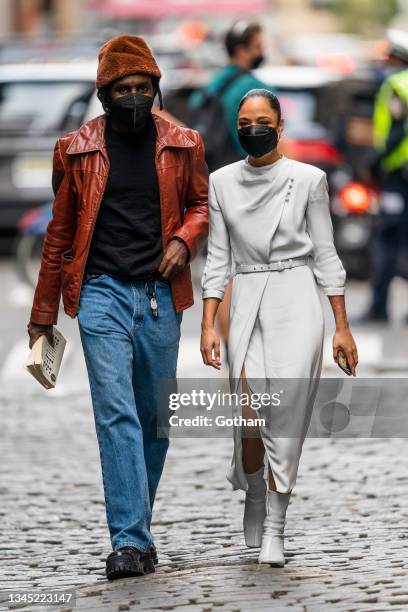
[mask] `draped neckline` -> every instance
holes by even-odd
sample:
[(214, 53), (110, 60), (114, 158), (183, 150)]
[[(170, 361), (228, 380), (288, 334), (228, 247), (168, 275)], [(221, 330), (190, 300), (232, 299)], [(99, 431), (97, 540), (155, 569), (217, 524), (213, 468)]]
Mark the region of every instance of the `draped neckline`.
[(280, 170), (287, 160), (287, 158), (283, 155), (278, 159), (273, 162), (273, 163), (262, 166), (254, 166), (248, 162), (249, 155), (244, 159), (241, 165), (241, 179), (245, 182), (256, 182), (260, 180), (262, 181), (266, 178), (272, 178), (277, 175), (277, 170)]

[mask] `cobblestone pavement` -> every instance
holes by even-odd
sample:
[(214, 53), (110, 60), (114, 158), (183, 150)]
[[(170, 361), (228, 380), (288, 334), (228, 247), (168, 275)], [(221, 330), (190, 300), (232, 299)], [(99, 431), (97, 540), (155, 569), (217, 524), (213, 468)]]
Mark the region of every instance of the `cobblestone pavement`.
[(408, 610), (407, 568), (408, 530), (406, 441), (402, 440), (362, 440), (306, 439), (298, 480), (288, 511), (286, 533), (286, 567), (281, 569), (257, 566), (257, 551), (245, 548), (242, 532), (243, 491), (232, 492), (224, 477), (231, 450), (230, 439), (173, 439), (161, 485), (155, 513), (154, 530), (160, 555), (160, 563), (154, 575), (108, 583), (104, 575), (104, 560), (110, 549), (107, 534), (97, 450), (88, 398), (74, 397), (63, 405), (47, 396), (28, 398), (17, 392), (12, 402), (2, 402), (2, 458), (0, 469), (1, 494), (0, 591), (77, 587), (77, 610), (206, 610), (279, 610), (306, 611), (331, 609), (345, 611)]
[[(111, 549), (106, 525), (100, 467), (89, 390), (77, 344), (67, 362), (78, 366), (67, 370), (58, 391), (48, 392), (35, 385), (24, 371), (13, 378), (9, 363), (6, 377), (4, 370), (0, 390), (1, 423), (0, 436), (0, 610), (8, 609), (1, 592), (13, 590), (73, 588), (77, 594), (76, 610), (114, 611), (125, 610), (165, 611), (278, 611), (309, 612), (319, 610), (371, 612), (383, 610), (408, 610), (408, 476), (405, 439), (306, 439), (298, 477), (288, 510), (285, 543), (286, 565), (283, 569), (257, 565), (258, 550), (245, 548), (242, 531), (243, 491), (233, 491), (225, 476), (232, 453), (231, 439), (173, 439), (158, 494), (153, 527), (161, 561), (153, 575), (110, 582), (105, 579), (105, 558)], [(186, 333), (183, 346), (193, 346), (188, 316), (183, 322)], [(74, 343), (74, 322), (61, 319), (61, 327), (70, 332)], [(187, 368), (188, 354), (181, 357), (182, 376), (194, 376)], [(44, 608), (25, 606), (21, 609), (37, 611)], [(68, 611), (70, 606), (52, 608)]]

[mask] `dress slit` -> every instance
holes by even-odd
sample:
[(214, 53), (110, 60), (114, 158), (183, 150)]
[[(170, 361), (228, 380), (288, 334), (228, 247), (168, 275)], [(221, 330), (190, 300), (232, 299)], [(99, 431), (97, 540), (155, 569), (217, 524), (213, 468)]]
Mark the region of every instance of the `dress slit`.
[[(245, 368), (245, 378), (248, 389), (251, 396), (256, 392), (248, 380), (248, 352), (251, 347), (251, 343), (254, 339), (254, 334), (258, 334), (258, 327), (260, 323), (259, 317), (257, 312), (244, 358), (243, 365), (241, 369), (241, 376), (242, 374), (242, 368)], [(262, 428), (258, 425), (256, 426), (264, 448), (264, 479), (269, 482), (269, 472), (268, 468), (270, 468), (273, 479), (276, 487), (276, 478), (273, 463), (267, 449), (265, 442), (265, 434), (262, 430)], [(266, 371), (265, 358), (262, 350), (260, 350), (262, 342), (260, 337), (258, 347), (256, 345), (253, 352), (259, 357), (262, 357), (262, 364), (259, 368), (263, 374), (262, 378), (266, 379)], [(240, 386), (242, 392), (242, 375)], [(255, 364), (254, 370), (258, 369)], [(241, 432), (241, 442), (242, 440), (242, 430)], [(241, 454), (241, 461), (242, 459), (242, 452)]]
[[(263, 444), (264, 452), (263, 460), (264, 466), (264, 471), (263, 478), (267, 481), (269, 489), (269, 471), (268, 469), (269, 467), (276, 487), (276, 481), (273, 467), (267, 452), (262, 431), (258, 424), (256, 427)], [(246, 383), (248, 387), (251, 396), (253, 394), (253, 390), (249, 384), (246, 376)], [(245, 373), (246, 371), (246, 360), (244, 360)], [(266, 456), (266, 461), (264, 460)], [(242, 435), (241, 438), (242, 441)], [(242, 382), (241, 385), (242, 387)]]

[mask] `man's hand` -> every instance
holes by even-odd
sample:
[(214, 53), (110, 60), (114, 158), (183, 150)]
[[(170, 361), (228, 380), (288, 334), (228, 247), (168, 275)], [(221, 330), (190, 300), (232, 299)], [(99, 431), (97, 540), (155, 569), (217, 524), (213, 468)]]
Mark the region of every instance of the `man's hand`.
[(159, 274), (166, 280), (167, 280), (181, 271), (186, 265), (189, 254), (187, 246), (181, 241), (172, 238), (169, 243), (162, 260), (158, 269)]
[(53, 338), (53, 325), (38, 325), (30, 322), (27, 326), (27, 330), (30, 337), (29, 342), (29, 348), (31, 349), (34, 344), (38, 338), (42, 335), (46, 335), (48, 342), (54, 347)]

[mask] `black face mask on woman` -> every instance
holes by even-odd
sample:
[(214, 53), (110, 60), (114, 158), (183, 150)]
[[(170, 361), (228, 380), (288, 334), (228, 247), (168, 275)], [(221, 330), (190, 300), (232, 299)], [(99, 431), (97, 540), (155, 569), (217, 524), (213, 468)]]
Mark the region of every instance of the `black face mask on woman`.
[(240, 144), (247, 153), (255, 158), (261, 157), (276, 148), (278, 141), (278, 135), (277, 128), (265, 125), (255, 124), (238, 129), (238, 133)]
[(111, 116), (123, 125), (130, 128), (141, 128), (144, 124), (151, 110), (153, 103), (153, 97), (141, 94), (130, 93), (115, 99), (112, 99), (110, 104), (111, 112)]

